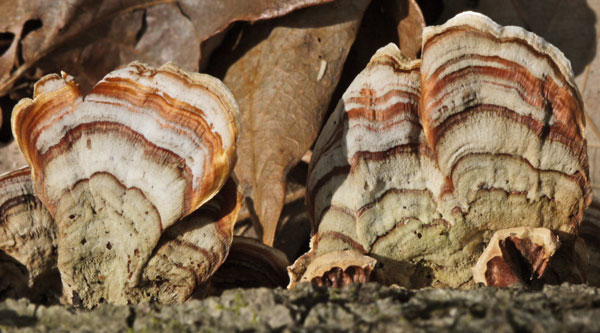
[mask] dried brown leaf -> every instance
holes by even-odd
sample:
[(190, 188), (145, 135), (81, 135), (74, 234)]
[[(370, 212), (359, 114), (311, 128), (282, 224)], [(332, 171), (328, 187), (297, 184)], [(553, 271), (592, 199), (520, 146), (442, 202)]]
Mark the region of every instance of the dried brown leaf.
[(242, 113), (242, 133), (238, 145), (238, 163), (235, 170), (247, 198), (246, 202), (255, 213), (262, 227), (262, 239), (267, 244), (273, 244), (278, 219), (284, 202), (287, 172), (298, 162), (317, 136), (333, 91), (339, 79), (345, 59), (352, 44), (368, 0), (353, 1), (347, 0), (302, 10), (277, 20), (257, 24), (242, 31), (243, 38), (231, 47), (221, 48), (222, 58), (218, 67), (227, 68), (223, 81), (232, 91), (238, 102)]
[(236, 288), (256, 288), (263, 287), (270, 288), (285, 287), (289, 282), (287, 274), (287, 268), (290, 264), (285, 254), (280, 250), (265, 245), (257, 239), (237, 236), (233, 240), (229, 253), (225, 261), (208, 281), (209, 285), (207, 292), (210, 295), (219, 295), (225, 290)]
[(0, 95), (6, 94), (18, 79), (32, 68), (39, 67), (46, 72), (67, 71), (75, 75), (85, 90), (109, 71), (122, 64), (135, 60), (143, 61), (156, 66), (168, 61), (172, 61), (189, 70), (198, 70), (201, 43), (227, 27), (231, 22), (241, 20), (254, 21), (279, 16), (299, 8), (332, 1), (328, 0), (265, 0), (261, 1), (207, 0), (202, 1), (188, 0), (118, 0), (106, 1), (84, 0), (64, 1), (16, 0), (0, 2), (0, 50), (5, 50), (0, 56)]
[(421, 48), (422, 36), (422, 32), (425, 26), (425, 21), (423, 15), (419, 6), (416, 2), (416, 0), (399, 0), (388, 2), (393, 16), (397, 22), (397, 26), (398, 42), (400, 49), (404, 55), (415, 59)]

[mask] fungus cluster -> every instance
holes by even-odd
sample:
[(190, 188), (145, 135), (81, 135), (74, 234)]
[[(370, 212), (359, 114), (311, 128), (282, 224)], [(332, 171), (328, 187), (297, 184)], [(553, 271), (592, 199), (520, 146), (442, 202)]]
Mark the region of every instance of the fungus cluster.
[[(343, 270), (349, 282), (361, 279), (369, 272), (378, 281), (412, 287), (434, 286), (467, 287), (473, 284), (472, 268), (496, 231), (517, 227), (547, 228), (551, 234), (575, 235), (585, 209), (591, 201), (584, 124), (583, 104), (568, 61), (560, 51), (537, 36), (518, 27), (502, 27), (479, 13), (462, 13), (441, 26), (427, 27), (423, 33), (422, 60), (409, 60), (392, 44), (380, 49), (349, 87), (318, 138), (310, 165), (307, 186), (307, 203), (314, 233), (310, 252), (299, 258), (289, 270), (292, 286), (301, 281), (313, 281), (320, 284), (336, 284), (322, 274), (337, 268)], [(556, 243), (533, 241), (542, 247), (534, 271), (542, 273), (555, 249)], [(538, 233), (520, 233), (524, 238)], [(378, 260), (374, 269), (370, 258)]]
[[(308, 173), (307, 204), (313, 231), (310, 250), (289, 267), (290, 287), (304, 281), (331, 287), (371, 280), (414, 288), (429, 286), (470, 287), (477, 282), (498, 286), (539, 281), (585, 282), (587, 260), (584, 243), (576, 235), (585, 209), (591, 202), (582, 101), (569, 62), (560, 51), (537, 36), (518, 27), (501, 27), (482, 14), (462, 13), (441, 26), (424, 29), (421, 61), (408, 59), (392, 44), (380, 49), (348, 88), (316, 141)], [(167, 304), (184, 301), (195, 294), (235, 286), (282, 285), (288, 260), (282, 252), (246, 238), (233, 239), (233, 229), (242, 200), (235, 181), (230, 176), (236, 161), (239, 109), (231, 93), (220, 81), (207, 75), (187, 72), (170, 63), (157, 69), (135, 62), (106, 75), (85, 98), (69, 75), (47, 75), (36, 83), (33, 98), (19, 101), (12, 114), (13, 134), (30, 167), (0, 176), (0, 291), (10, 290), (13, 296), (42, 297), (61, 294), (63, 302), (91, 308), (103, 302), (122, 304), (156, 301)], [(229, 263), (209, 281), (229, 253)]]
[(54, 268), (60, 272), (63, 300), (68, 303), (79, 303), (88, 308), (105, 301), (120, 304), (155, 300), (164, 303), (183, 302), (216, 270), (226, 257), (233, 238), (232, 232), (241, 200), (235, 184), (229, 177), (235, 163), (239, 110), (231, 93), (220, 81), (207, 75), (188, 73), (169, 63), (157, 69), (135, 62), (124, 68), (111, 72), (84, 97), (68, 74), (46, 76), (36, 83), (33, 99), (23, 99), (14, 108), (12, 122), (14, 136), (31, 168), (6, 175), (0, 180), (3, 184), (0, 217), (3, 221), (0, 248), (27, 267), (33, 279), (43, 270)]

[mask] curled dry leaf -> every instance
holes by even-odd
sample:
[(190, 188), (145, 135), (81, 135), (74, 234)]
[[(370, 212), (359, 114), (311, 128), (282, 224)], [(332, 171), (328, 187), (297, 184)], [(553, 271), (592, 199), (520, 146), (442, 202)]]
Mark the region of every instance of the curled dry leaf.
[(374, 257), (381, 265), (378, 276), (386, 277), (385, 283), (396, 283), (410, 287), (437, 285), (456, 287), (473, 286), (471, 268), (494, 231), (514, 227), (543, 227), (567, 233), (576, 233), (584, 211), (591, 201), (584, 130), (583, 105), (568, 61), (560, 51), (536, 35), (515, 27), (501, 27), (485, 16), (468, 12), (459, 15), (443, 25), (424, 29), (422, 62), (405, 58), (393, 44), (379, 50), (347, 90), (317, 141), (309, 169), (307, 204), (315, 233), (310, 253), (300, 258), (290, 270), (309, 266), (311, 260), (332, 251), (351, 250)]
[(224, 290), (236, 288), (252, 288), (263, 287), (272, 288), (283, 287), (288, 284), (287, 268), (289, 262), (285, 254), (281, 251), (275, 248), (263, 244), (257, 239), (239, 236), (235, 236), (226, 260), (216, 273), (209, 280), (210, 288), (210, 294), (215, 295), (220, 295)]
[(156, 66), (171, 60), (190, 70), (198, 70), (201, 44), (210, 37), (223, 30), (232, 22), (240, 20), (254, 21), (282, 15), (299, 8), (328, 2), (332, 0), (307, 0), (227, 1), (182, 1), (124, 0), (93, 1), (87, 0), (63, 1), (17, 0), (0, 2), (0, 30), (3, 34), (1, 42), (10, 45), (0, 57), (0, 95), (6, 94), (18, 78), (22, 77), (28, 70), (39, 66), (47, 72), (66, 70), (75, 75), (85, 91), (90, 88), (110, 70), (134, 60), (141, 60)]
[[(218, 67), (227, 68), (223, 81), (231, 89), (239, 104), (242, 114), (243, 131), (240, 138), (239, 159), (235, 171), (246, 196), (260, 222), (263, 242), (272, 246), (274, 240), (277, 223), (284, 202), (286, 173), (296, 164), (311, 145), (318, 134), (329, 100), (339, 78), (346, 57), (353, 42), (363, 13), (369, 1), (344, 0), (317, 7), (304, 9), (283, 18), (254, 25), (248, 30), (234, 51), (226, 50), (228, 55), (218, 56)], [(321, 73), (323, 61), (327, 68)]]
[[(23, 168), (0, 176), (0, 252), (14, 259), (19, 264), (11, 264), (9, 259), (1, 261), (0, 270), (6, 270), (10, 273), (6, 276), (0, 276), (0, 280), (8, 281), (16, 295), (35, 298), (43, 294), (49, 295), (53, 293), (60, 295), (60, 279), (57, 267), (57, 230), (53, 219), (46, 208), (35, 196), (29, 168)], [(22, 279), (22, 285), (9, 282)]]
[[(285, 203), (278, 222), (277, 235), (273, 247), (280, 250), (285, 253), (286, 257), (295, 259), (307, 251), (310, 238), (310, 221), (307, 214), (305, 200), (305, 186), (306, 180), (304, 176), (304, 180), (301, 186), (297, 181), (299, 180), (289, 176), (296, 173), (296, 171), (304, 171), (305, 175), (308, 165), (300, 170), (296, 170), (299, 163), (288, 175), (288, 180), (286, 191)], [(252, 222), (248, 217), (244, 220), (240, 218), (242, 212), (241, 210), (233, 233), (237, 236), (243, 236), (253, 238), (257, 238), (256, 231), (252, 226)]]
[[(174, 230), (186, 231), (188, 222), (199, 226), (189, 235), (165, 235), (171, 242), (159, 244), (160, 236), (169, 228), (212, 198), (226, 182), (235, 162), (239, 110), (229, 90), (218, 80), (207, 75), (187, 72), (170, 63), (157, 69), (135, 62), (126, 67), (108, 74), (84, 99), (72, 77), (66, 74), (46, 76), (35, 84), (34, 99), (22, 99), (13, 110), (12, 126), (15, 138), (31, 167), (35, 192), (57, 222), (59, 265), (65, 295), (69, 302), (79, 299), (88, 308), (104, 300), (120, 304), (153, 299), (179, 301), (190, 296), (178, 294), (175, 287), (167, 290), (177, 295), (161, 296), (162, 289), (153, 285), (139, 293), (136, 288), (143, 288), (145, 274), (155, 274), (144, 269), (155, 249), (168, 255), (166, 261), (156, 257), (156, 279), (162, 280), (163, 265), (189, 265), (196, 269), (198, 284), (221, 263), (231, 242), (233, 222), (230, 218), (216, 219), (216, 223), (182, 221)], [(235, 190), (229, 189), (226, 200), (235, 202), (221, 205), (222, 216), (237, 215)], [(191, 258), (169, 258), (181, 251), (187, 251)], [(212, 251), (221, 251), (217, 257)]]
[(416, 58), (421, 47), (422, 37), (422, 32), (425, 27), (425, 21), (423, 15), (419, 6), (415, 0), (405, 0), (401, 1), (394, 1), (390, 2), (392, 9), (393, 15), (397, 18), (398, 22), (396, 30), (398, 35), (398, 44), (400, 49), (404, 55), (410, 58)]

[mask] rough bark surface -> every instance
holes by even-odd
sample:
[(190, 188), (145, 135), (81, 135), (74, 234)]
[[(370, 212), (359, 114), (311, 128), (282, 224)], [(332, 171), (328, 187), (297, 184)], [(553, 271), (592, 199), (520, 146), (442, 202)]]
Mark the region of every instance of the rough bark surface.
[(148, 305), (126, 306), (103, 305), (89, 312), (62, 306), (37, 306), (25, 300), (6, 300), (0, 304), (0, 332), (33, 331), (74, 331), (115, 332), (134, 331), (157, 332), (214, 331), (283, 331), (288, 332), (341, 331), (408, 332), (433, 331), (437, 332), (458, 331), (499, 332), (555, 332), (600, 331), (600, 323), (597, 319), (600, 312), (600, 289), (583, 285), (546, 286), (542, 291), (530, 291), (486, 287), (468, 291), (441, 289), (425, 289), (418, 291), (385, 287), (375, 284), (351, 285), (342, 289), (325, 289), (304, 284), (290, 291), (279, 289), (238, 289), (225, 292), (221, 297), (211, 297), (201, 301), (195, 300), (180, 305), (160, 307)]

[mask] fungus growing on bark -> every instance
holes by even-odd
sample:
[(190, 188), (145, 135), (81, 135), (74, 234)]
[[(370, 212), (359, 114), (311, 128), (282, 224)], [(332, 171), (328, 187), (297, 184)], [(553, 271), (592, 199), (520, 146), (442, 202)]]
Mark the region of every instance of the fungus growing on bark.
[(297, 263), (308, 263), (307, 267), (301, 267), (297, 264), (289, 271), (290, 277), (290, 288), (301, 282), (310, 282), (318, 286), (339, 287), (352, 283), (365, 283), (370, 280), (370, 276), (377, 262), (376, 260), (370, 257), (353, 250), (336, 251), (327, 252), (310, 260), (305, 260)]
[[(434, 286), (465, 287), (474, 285), (471, 270), (495, 230), (517, 227), (545, 227), (557, 232), (574, 234), (591, 199), (584, 128), (583, 104), (568, 61), (560, 51), (537, 36), (518, 27), (501, 27), (483, 15), (469, 12), (460, 14), (443, 25), (425, 28), (421, 61), (408, 59), (392, 44), (380, 49), (348, 88), (317, 140), (309, 169), (307, 188), (307, 201), (314, 232), (309, 253), (299, 258), (289, 270), (292, 282), (314, 279), (313, 272), (307, 269), (317, 259), (335, 251), (354, 251), (358, 267), (367, 255), (379, 261), (374, 273), (379, 281), (411, 287)], [(329, 270), (338, 267), (336, 258), (329, 255)]]
[(35, 196), (30, 174), (30, 169), (26, 167), (0, 176), (0, 253), (4, 258), (0, 262), (0, 269), (4, 274), (0, 274), (0, 280), (6, 281), (7, 286), (0, 287), (0, 289), (11, 289), (12, 297), (27, 297), (34, 300), (38, 300), (43, 297), (55, 297), (54, 302), (60, 295), (60, 279), (57, 267), (57, 230), (53, 219), (46, 208)]
[(529, 228), (519, 227), (517, 228), (505, 229), (495, 232), (488, 245), (473, 268), (473, 276), (474, 282), (492, 286), (505, 287), (516, 283), (526, 284), (531, 281), (541, 279), (547, 269), (550, 259), (555, 253), (560, 245), (558, 238), (547, 228)]
[(583, 240), (573, 235), (564, 235), (562, 240), (549, 229), (543, 228), (537, 228), (517, 227), (495, 231), (494, 235), (473, 268), (473, 280), (477, 283), (482, 283), (487, 286), (504, 287), (515, 285), (537, 288), (546, 283), (559, 284), (563, 282), (584, 283), (586, 279), (588, 260)]
[[(207, 75), (187, 72), (170, 63), (157, 69), (136, 62), (106, 75), (84, 98), (73, 79), (65, 73), (48, 75), (39, 80), (34, 87), (34, 99), (23, 99), (15, 106), (12, 119), (13, 133), (32, 170), (31, 174), (37, 196), (55, 219), (58, 232), (58, 263), (65, 295), (69, 302), (80, 302), (88, 308), (104, 301), (122, 304), (156, 299), (167, 302), (186, 300), (194, 290), (189, 286), (201, 284), (218, 266), (226, 255), (231, 243), (233, 225), (239, 208), (239, 197), (234, 183), (224, 186), (235, 163), (239, 110), (231, 93), (220, 81)], [(204, 215), (190, 214), (213, 198), (221, 190), (220, 194), (202, 209)], [(192, 284), (184, 275), (195, 277)]]

